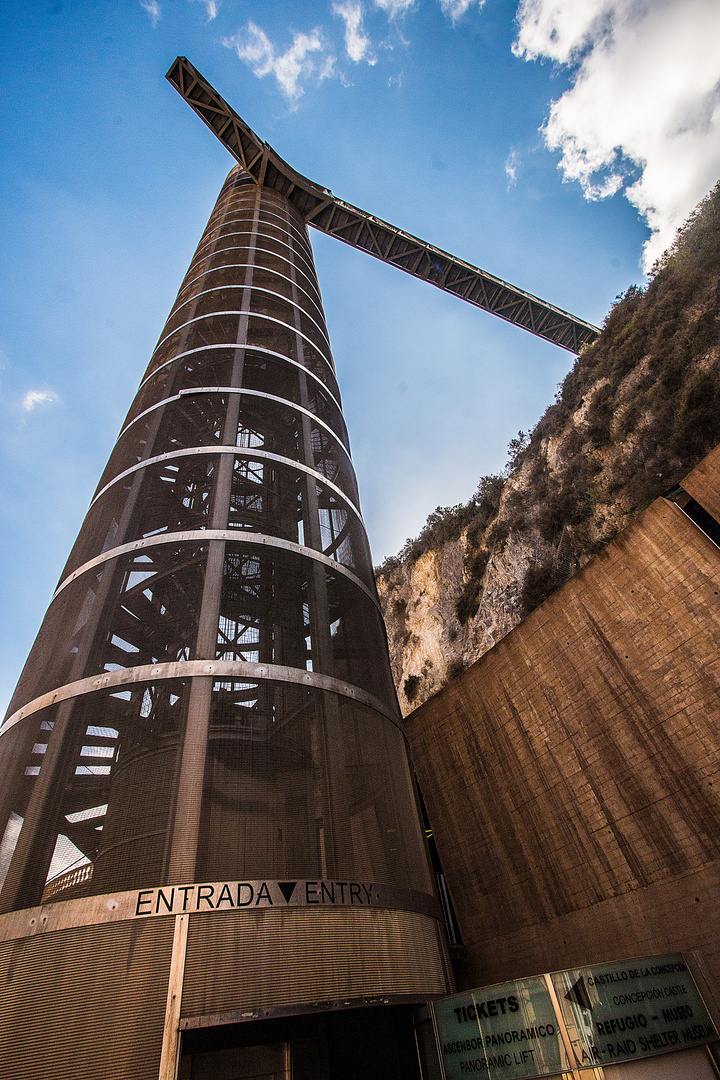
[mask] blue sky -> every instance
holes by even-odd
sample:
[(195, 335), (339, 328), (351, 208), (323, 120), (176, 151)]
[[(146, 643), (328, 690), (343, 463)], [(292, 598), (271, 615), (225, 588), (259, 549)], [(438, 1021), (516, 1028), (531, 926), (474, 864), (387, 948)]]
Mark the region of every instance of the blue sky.
[[(233, 161), (163, 77), (177, 53), (186, 55), (262, 138), (300, 171), (340, 197), (592, 322), (600, 323), (615, 296), (636, 281), (720, 173), (719, 4), (709, 0), (485, 0), (321, 0), (56, 0), (4, 1), (2, 10), (2, 299), (0, 303), (0, 698), (9, 697), (104, 465), (224, 177)], [(375, 561), (398, 550), (436, 506), (467, 500), (481, 475), (503, 468), (508, 440), (537, 421), (573, 360), (569, 354), (314, 231), (312, 237)]]

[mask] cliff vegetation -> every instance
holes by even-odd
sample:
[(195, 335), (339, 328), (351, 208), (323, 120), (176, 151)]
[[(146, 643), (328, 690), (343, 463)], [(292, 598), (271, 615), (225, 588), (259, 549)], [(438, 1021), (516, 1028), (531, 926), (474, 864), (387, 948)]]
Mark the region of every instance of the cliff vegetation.
[(596, 342), (582, 352), (533, 431), (520, 433), (508, 446), (508, 465), (502, 474), (482, 477), (473, 496), (465, 504), (435, 509), (420, 534), (375, 571), (388, 631), (393, 669), (403, 711), (409, 712), (480, 656), (598, 552), (656, 497), (668, 493), (720, 440), (720, 183), (678, 232), (673, 246), (653, 269), (647, 288), (633, 286), (613, 304)]

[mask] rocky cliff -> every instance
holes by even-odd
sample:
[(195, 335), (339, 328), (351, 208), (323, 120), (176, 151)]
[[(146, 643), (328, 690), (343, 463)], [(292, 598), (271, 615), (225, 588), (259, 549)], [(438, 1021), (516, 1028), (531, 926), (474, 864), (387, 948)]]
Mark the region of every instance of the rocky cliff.
[(581, 353), (550, 406), (531, 433), (520, 432), (510, 445), (505, 474), (481, 478), (476, 492), (467, 503), (435, 510), (420, 535), (375, 571), (387, 628), (393, 669), (403, 712), (409, 712), (480, 656), (582, 566), (657, 496), (667, 494), (720, 439), (720, 184), (681, 228), (672, 248), (655, 268), (646, 290), (634, 286), (610, 309), (598, 341)]

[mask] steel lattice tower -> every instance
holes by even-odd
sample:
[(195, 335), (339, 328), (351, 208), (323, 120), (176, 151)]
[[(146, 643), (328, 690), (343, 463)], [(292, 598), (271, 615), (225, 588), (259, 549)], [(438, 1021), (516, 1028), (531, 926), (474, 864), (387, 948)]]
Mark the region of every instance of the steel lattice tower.
[[(448, 988), (436, 900), (414, 794), (334, 370), (306, 226), (286, 196), (257, 185), (237, 166), (227, 178), (98, 488), (12, 701), (0, 740), (5, 787), (2, 794), (2, 912), (62, 910), (68, 927), (106, 923), (108, 907), (176, 927), (167, 959), (187, 949), (182, 1015), (315, 1007), (318, 1001), (423, 1000)], [(249, 979), (241, 969), (217, 975), (218, 954), (261, 919), (266, 933), (260, 948), (266, 964), (284, 954), (298, 971)], [(127, 925), (117, 920), (100, 928), (107, 933)], [(197, 884), (217, 883), (203, 898)], [(175, 1053), (166, 1035), (165, 1059)]]

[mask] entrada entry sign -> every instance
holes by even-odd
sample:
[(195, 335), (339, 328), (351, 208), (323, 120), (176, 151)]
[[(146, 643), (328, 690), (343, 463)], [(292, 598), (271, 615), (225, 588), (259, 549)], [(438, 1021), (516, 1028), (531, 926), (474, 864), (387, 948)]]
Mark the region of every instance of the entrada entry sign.
[(434, 1002), (433, 1009), (441, 1059), (446, 1080), (460, 1080), (473, 1075), (494, 1080), (519, 1080), (523, 1078), (556, 1075), (570, 1068), (564, 1048), (559, 1025), (548, 988), (543, 977), (534, 977), (485, 988)]
[(434, 1002), (432, 1006), (440, 1059), (445, 1080), (460, 1080), (473, 1075), (484, 1080), (516, 1080), (570, 1073), (576, 1076), (579, 1069), (610, 1065), (693, 1048), (718, 1040), (718, 1033), (681, 954), (640, 959), (552, 973), (479, 989)]
[(578, 1065), (607, 1065), (695, 1047), (715, 1040), (719, 1037), (681, 954), (602, 965), (551, 974), (552, 980)]

